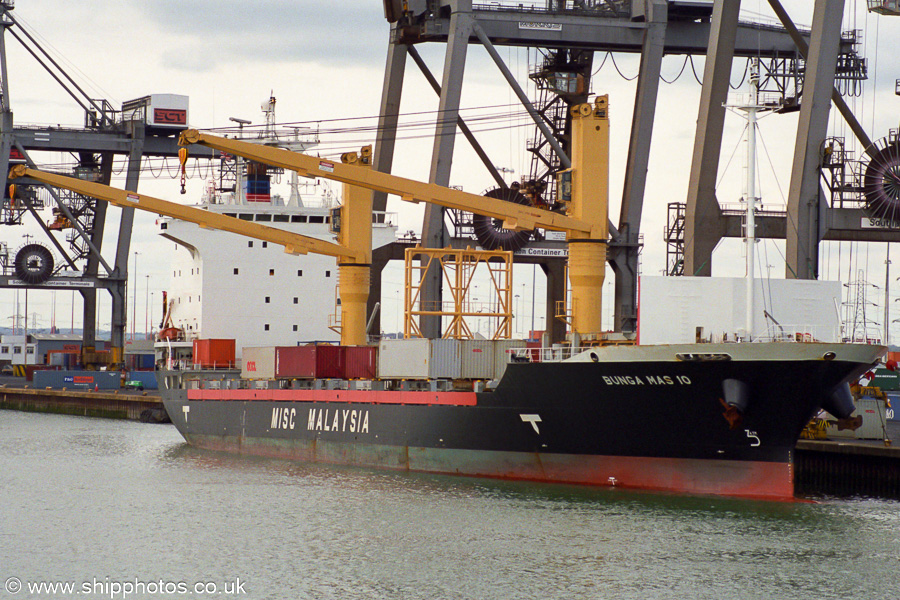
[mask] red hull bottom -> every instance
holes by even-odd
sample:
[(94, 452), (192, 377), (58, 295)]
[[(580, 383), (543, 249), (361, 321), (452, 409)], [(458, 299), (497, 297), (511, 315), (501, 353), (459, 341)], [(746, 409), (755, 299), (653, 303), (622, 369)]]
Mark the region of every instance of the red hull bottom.
[(547, 454), (437, 448), (420, 448), (326, 442), (322, 440), (306, 442), (257, 438), (244, 438), (191, 435), (188, 441), (194, 446), (213, 450), (304, 461), (489, 478), (648, 490), (780, 500), (794, 500), (793, 468), (791, 462), (775, 462), (610, 456)]

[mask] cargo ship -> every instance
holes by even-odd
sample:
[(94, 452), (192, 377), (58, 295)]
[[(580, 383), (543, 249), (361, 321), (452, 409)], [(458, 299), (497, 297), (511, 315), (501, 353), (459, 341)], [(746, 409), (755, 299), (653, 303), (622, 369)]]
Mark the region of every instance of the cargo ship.
[(514, 341), (422, 340), (383, 340), (379, 347), (304, 346), (275, 349), (269, 355), (271, 379), (249, 379), (214, 371), (159, 371), (161, 390), (171, 420), (190, 444), (203, 448), (274, 457), (410, 471), (693, 493), (780, 499), (793, 498), (792, 451), (803, 427), (821, 407), (839, 416), (850, 416), (848, 382), (856, 379), (883, 355), (884, 348), (869, 345), (785, 342), (596, 347), (581, 350), (517, 348)]
[[(371, 170), (371, 148), (343, 155), (340, 162), (191, 130), (181, 133), (181, 145), (201, 144), (263, 164), (345, 183), (342, 206), (331, 213), (335, 243), (250, 223), (237, 208), (233, 217), (211, 210), (195, 210), (148, 196), (17, 166), (12, 172), (124, 206), (130, 206), (280, 245), (293, 254), (318, 253), (337, 258), (342, 317), (340, 345), (270, 343), (243, 349), (238, 372), (236, 356), (224, 356), (209, 337), (208, 323), (184, 333), (192, 355), (189, 365), (169, 339), (162, 340), (158, 374), (160, 391), (171, 420), (190, 444), (203, 448), (294, 459), (410, 471), (679, 492), (784, 499), (793, 497), (792, 453), (801, 430), (821, 407), (839, 418), (848, 418), (854, 409), (848, 385), (881, 359), (885, 347), (823, 342), (811, 334), (792, 334), (783, 327), (771, 342), (748, 326), (738, 342), (638, 345), (625, 336), (604, 334), (600, 322), (608, 230), (608, 117), (606, 96), (572, 109), (572, 169), (560, 180), (564, 213), (405, 179)], [(567, 233), (571, 309), (567, 343), (534, 349), (522, 340), (434, 339), (410, 337), (367, 344), (366, 308), (374, 234), (371, 195), (362, 188), (390, 192), (405, 201), (421, 201), (478, 213), (518, 229), (537, 227)], [(211, 297), (242, 302), (257, 291), (225, 272)], [(276, 269), (266, 301), (293, 288)], [(300, 323), (318, 320), (303, 305), (291, 310)], [(186, 302), (206, 307), (212, 294), (206, 292)], [(243, 336), (247, 329), (236, 319), (228, 325)]]

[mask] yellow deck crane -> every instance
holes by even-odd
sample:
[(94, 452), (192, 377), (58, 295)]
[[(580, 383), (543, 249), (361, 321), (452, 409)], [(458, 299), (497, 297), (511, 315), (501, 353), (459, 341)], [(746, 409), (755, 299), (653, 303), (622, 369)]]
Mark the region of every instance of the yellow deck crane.
[(131, 207), (195, 223), (202, 227), (227, 231), (284, 246), (287, 252), (299, 254), (310, 252), (337, 257), (340, 274), (339, 292), (342, 310), (341, 344), (346, 345), (365, 345), (366, 310), (371, 259), (371, 232), (372, 190), (398, 195), (402, 200), (417, 203), (422, 201), (501, 219), (504, 228), (529, 230), (536, 227), (567, 232), (569, 244), (569, 274), (572, 297), (572, 327), (581, 340), (599, 339), (601, 332), (601, 296), (604, 279), (608, 236), (608, 164), (609, 129), (607, 96), (598, 96), (593, 104), (573, 106), (572, 168), (566, 172), (564, 189), (570, 192), (566, 215), (378, 172), (371, 169), (371, 148), (343, 155), (340, 163), (287, 150), (211, 135), (194, 130), (182, 131), (179, 144), (199, 144), (258, 162), (295, 171), (302, 176), (326, 178), (344, 183), (343, 203), (340, 214), (341, 224), (337, 244), (163, 200), (69, 177), (48, 173), (18, 165), (11, 170), (9, 178), (26, 177), (120, 206)]

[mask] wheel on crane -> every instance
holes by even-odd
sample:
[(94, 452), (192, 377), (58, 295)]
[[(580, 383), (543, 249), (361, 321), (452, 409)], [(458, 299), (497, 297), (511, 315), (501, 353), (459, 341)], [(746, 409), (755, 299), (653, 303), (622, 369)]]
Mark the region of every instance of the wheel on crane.
[(868, 161), (863, 160), (861, 173), (867, 213), (874, 217), (893, 220), (900, 220), (900, 138), (894, 136), (890, 138), (883, 138), (867, 149), (865, 153), (868, 157)]
[(39, 243), (31, 243), (20, 248), (16, 254), (14, 261), (14, 272), (19, 279), (27, 283), (36, 284), (42, 283), (49, 279), (53, 272), (54, 262), (52, 254), (49, 249)]
[[(514, 252), (526, 246), (533, 235), (533, 230), (525, 231), (519, 231), (503, 228), (501, 219), (475, 214), (472, 221), (474, 233), (481, 247), (487, 250), (505, 250)], [(484, 196), (524, 205), (531, 205), (527, 198), (517, 190), (509, 188), (494, 188), (483, 194)]]

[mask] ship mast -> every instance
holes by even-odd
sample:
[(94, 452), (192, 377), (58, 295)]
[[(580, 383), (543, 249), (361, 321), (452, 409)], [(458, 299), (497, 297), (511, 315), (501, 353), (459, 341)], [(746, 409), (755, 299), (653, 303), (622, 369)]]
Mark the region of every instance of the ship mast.
[(748, 341), (752, 340), (753, 332), (755, 296), (754, 298), (755, 248), (756, 239), (755, 228), (755, 218), (757, 197), (756, 184), (756, 139), (758, 112), (766, 107), (759, 104), (759, 62), (757, 58), (751, 58), (750, 65), (749, 87), (750, 91), (747, 103), (736, 107), (746, 113), (747, 126), (746, 149), (746, 166), (745, 196), (746, 208), (745, 223), (746, 277), (746, 329)]

